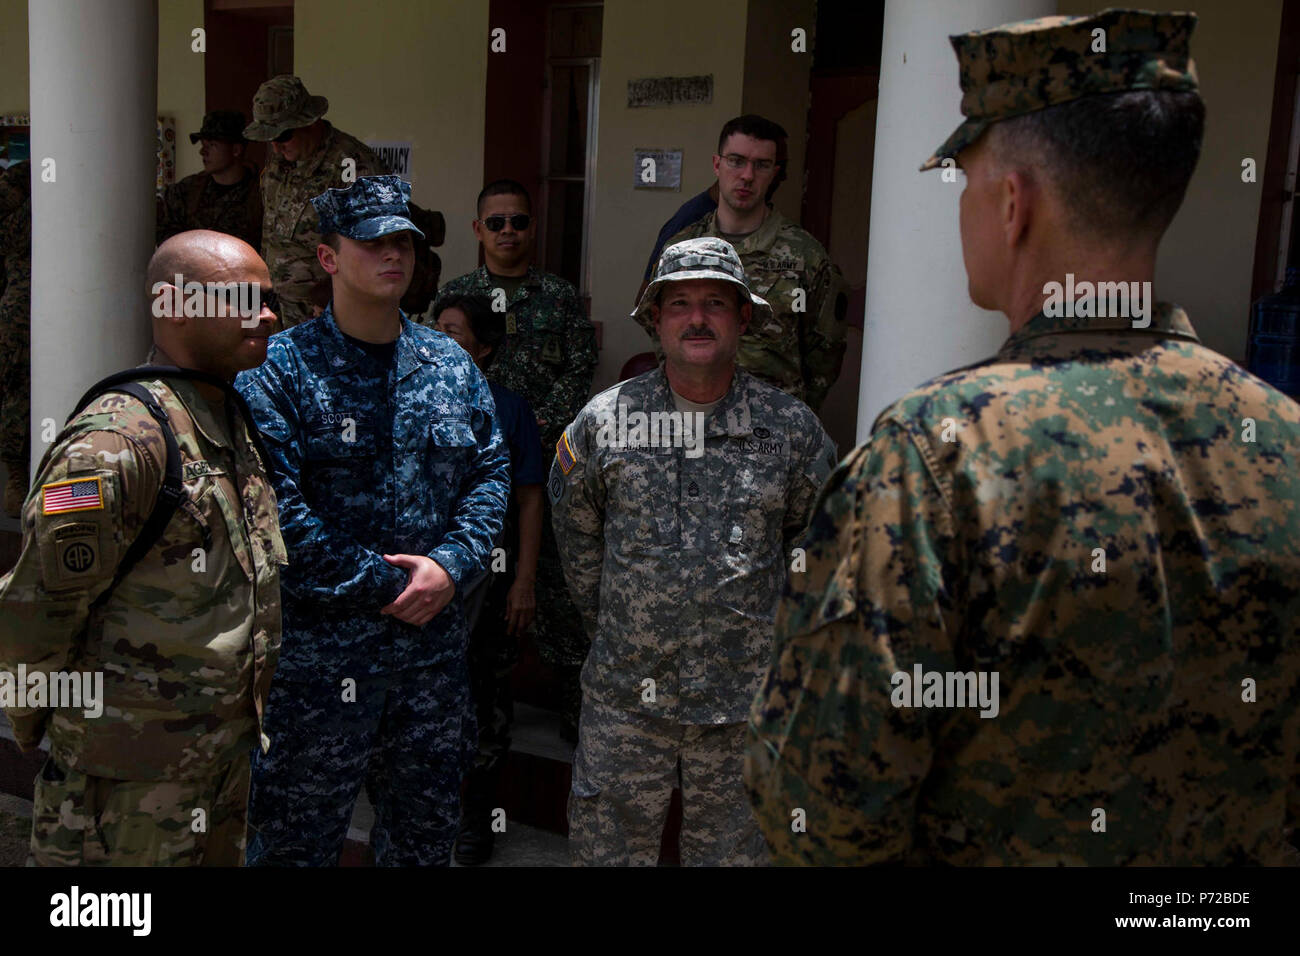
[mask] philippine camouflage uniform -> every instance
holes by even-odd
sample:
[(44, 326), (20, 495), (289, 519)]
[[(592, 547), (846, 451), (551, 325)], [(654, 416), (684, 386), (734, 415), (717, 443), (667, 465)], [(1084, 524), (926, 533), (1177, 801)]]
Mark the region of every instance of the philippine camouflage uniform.
[[(1183, 309), (1157, 302), (1145, 329), (1128, 318), (1034, 317), (1012, 334), (995, 357), (933, 379), (880, 414), (868, 443), (844, 460), (820, 498), (807, 536), (808, 571), (791, 578), (777, 617), (774, 661), (752, 711), (746, 779), (758, 818), (778, 861), (800, 863), (1215, 865), (1294, 862), (1300, 728), (1300, 406), (1199, 342)], [(1108, 10), (1093, 18), (1052, 18), (953, 38), (961, 60), (967, 122), (926, 164), (930, 168), (980, 135), (971, 131), (1046, 95), (1055, 104), (1089, 93), (1134, 89), (1196, 89), (1186, 45), (1193, 17)], [(995, 713), (934, 694), (931, 677), (919, 708), (898, 679), (920, 670), (957, 690), (949, 675), (999, 676)], [(1099, 27), (1111, 53), (1092, 70), (1088, 52)]]
[[(265, 364), (238, 377), (237, 386), (248, 400), (269, 451), (290, 563), (283, 580), (286, 649), (266, 715), (276, 743), (269, 753), (255, 755), (248, 864), (333, 866), (339, 858), (357, 795), (364, 781), (377, 814), (370, 842), (379, 865), (427, 865), (448, 863), (459, 814), (460, 779), (476, 747), (466, 668), (467, 633), (462, 602), (464, 588), (487, 564), (508, 503), (509, 464), (487, 382), (467, 355), (446, 336), (403, 319), (391, 367), (344, 338), (329, 307), (318, 320), (272, 337)], [(444, 568), (458, 587), (449, 606), (422, 628), (379, 613), (407, 587), (408, 574), (381, 557), (401, 553), (428, 555)]]
[[(558, 276), (530, 267), (518, 289), (506, 304), (506, 335), (486, 373), (488, 378), (522, 395), (533, 409), (539, 427), (544, 461), (551, 461), (557, 440), (588, 399), (598, 359), (595, 331), (572, 284)], [(536, 591), (537, 606), (533, 638), (543, 661), (562, 669), (561, 692), (566, 698), (563, 709), (576, 719), (579, 693), (576, 677), (589, 649), (589, 641), (565, 583), (548, 506), (543, 517), (543, 531), (538, 559)], [(454, 294), (478, 295), (492, 300), (493, 281), (485, 266), (450, 281), (439, 291), (439, 299)]]
[(570, 845), (574, 861), (586, 864), (655, 864), (680, 756), (683, 799), (682, 860), (686, 864), (762, 863), (767, 854), (748, 807), (741, 781), (744, 721), (770, 651), (772, 616), (797, 535), (803, 530), (818, 489), (835, 464), (835, 448), (809, 407), (737, 367), (730, 389), (706, 419), (702, 454), (661, 442), (619, 442), (606, 430), (624, 414), (674, 410), (666, 374), (659, 368), (596, 395), (566, 431), (547, 486), (570, 589), (594, 640), (582, 674), (583, 706), (569, 807)]
[[(756, 231), (732, 245), (740, 255), (751, 290), (770, 304), (773, 312), (761, 325), (756, 319), (741, 337), (737, 362), (753, 374), (802, 400), (817, 412), (839, 374), (845, 349), (847, 298), (843, 277), (819, 241), (773, 208)], [(716, 210), (672, 237), (666, 245), (704, 236), (723, 237), (716, 224)]]
[(25, 489), (29, 470), (30, 426), (30, 313), (31, 279), (31, 162), (23, 160), (0, 172), (0, 257), (3, 261), (3, 289), (0, 298), (0, 458), (17, 474)]
[(261, 250), (263, 206), (257, 172), (250, 167), (242, 180), (228, 187), (217, 184), (209, 173), (201, 172), (188, 176), (168, 188), (164, 194), (156, 231), (156, 239), (159, 244), (177, 233), (197, 229), (209, 229), (237, 236), (257, 250)]
[(262, 171), (261, 188), (264, 206), (262, 255), (268, 266), (272, 284), (281, 302), (280, 320), (286, 329), (312, 318), (313, 295), (322, 295), (329, 290), (329, 277), (318, 262), (316, 251), (321, 239), (317, 214), (310, 200), (330, 188), (344, 188), (351, 183), (343, 179), (345, 159), (356, 164), (350, 173), (356, 178), (390, 174), (390, 170), (370, 148), (357, 139), (322, 120), (327, 132), (316, 153), (292, 164), (272, 154)]
[(230, 401), (208, 404), (191, 381), (144, 381), (167, 414), (181, 453), (185, 495), (160, 539), (98, 607), (92, 609), (155, 506), (167, 451), (161, 430), (137, 398), (109, 392), (88, 405), (60, 434), (42, 462), (23, 514), (23, 550), (13, 571), (0, 580), (0, 670), (92, 673), (103, 678), (102, 714), (87, 717), (83, 709), (6, 708), (19, 747), (30, 752), (48, 729), (52, 750), (36, 783), (31, 851), (34, 863), (76, 865), (240, 865), (244, 857), (249, 751), (266, 745), (262, 713), (280, 649), (279, 573), (286, 559), (277, 524), (275, 499), (248, 428)]

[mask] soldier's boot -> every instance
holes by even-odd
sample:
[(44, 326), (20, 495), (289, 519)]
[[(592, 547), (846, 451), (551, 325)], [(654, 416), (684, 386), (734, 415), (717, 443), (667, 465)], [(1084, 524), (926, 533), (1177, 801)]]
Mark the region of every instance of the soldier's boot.
[(28, 487), (28, 471), (26, 462), (4, 461), (8, 473), (8, 477), (4, 488), (3, 507), (7, 516), (16, 518), (21, 516), (22, 507), (27, 495)]
[(459, 866), (475, 866), (484, 864), (490, 859), (494, 848), (495, 834), (492, 829), (493, 813), (500, 768), (494, 769), (474, 767), (467, 775), (465, 795), (460, 822), (454, 847), (454, 859)]

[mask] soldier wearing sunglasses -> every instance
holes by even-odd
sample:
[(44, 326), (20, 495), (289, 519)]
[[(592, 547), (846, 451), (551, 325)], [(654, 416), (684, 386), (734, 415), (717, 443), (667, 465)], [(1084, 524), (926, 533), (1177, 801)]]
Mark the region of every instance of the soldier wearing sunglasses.
[[(489, 380), (522, 394), (536, 414), (545, 462), (553, 457), (557, 440), (588, 399), (597, 360), (595, 331), (572, 284), (531, 265), (536, 226), (527, 189), (514, 180), (498, 180), (487, 185), (480, 193), (472, 229), (483, 247), (485, 265), (450, 281), (440, 291), (432, 313), (450, 296), (484, 296), (505, 314), (506, 335), (487, 373)], [(578, 677), (589, 646), (579, 613), (571, 601), (560, 564), (548, 510), (544, 520), (536, 583), (537, 605), (534, 640), (541, 657), (555, 672), (566, 736), (575, 739), (581, 696)]]

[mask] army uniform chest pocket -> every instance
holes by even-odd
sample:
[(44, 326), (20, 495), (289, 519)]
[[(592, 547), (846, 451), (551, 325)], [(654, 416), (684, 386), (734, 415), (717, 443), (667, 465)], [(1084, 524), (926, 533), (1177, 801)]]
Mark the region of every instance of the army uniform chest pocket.
[(467, 470), (477, 445), (477, 440), (469, 421), (465, 419), (438, 419), (429, 422), (427, 457), (429, 475), (455, 488), (459, 487), (460, 481)]
[(762, 553), (780, 545), (782, 524), (784, 517), (787, 482), (784, 457), (773, 455), (733, 453), (729, 457), (726, 500), (717, 517), (722, 523), (722, 540), (727, 550)]
[(228, 553), (250, 583), (255, 580), (256, 571), (249, 536), (245, 526), (239, 496), (228, 476), (223, 473), (213, 471), (201, 485), (183, 510), (198, 520), (207, 543), (205, 547), (205, 564), (219, 575), (224, 565), (222, 558)]
[[(601, 470), (609, 496), (607, 514), (606, 538), (616, 535), (621, 550), (630, 553), (674, 549), (681, 546), (680, 506), (681, 500), (680, 471), (672, 448), (613, 448), (603, 451)], [(608, 525), (612, 522), (616, 527), (612, 530)]]

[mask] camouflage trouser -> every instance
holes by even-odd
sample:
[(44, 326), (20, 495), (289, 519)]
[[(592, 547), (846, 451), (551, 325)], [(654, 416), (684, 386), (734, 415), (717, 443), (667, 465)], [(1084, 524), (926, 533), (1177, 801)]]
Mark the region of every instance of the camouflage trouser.
[(518, 659), (518, 640), (507, 633), (505, 616), (507, 595), (514, 580), (513, 572), (494, 573), (482, 586), (482, 605), (476, 620), (470, 619), (469, 602), (472, 598), (466, 597), (467, 615), (471, 628), (468, 659), (471, 693), (477, 716), (477, 752), (471, 773), (492, 774), (499, 770), (511, 745), (510, 731), (513, 720), (513, 700), (510, 683), (512, 670)]
[(750, 808), (742, 779), (746, 724), (686, 725), (602, 704), (587, 696), (583, 702), (568, 808), (570, 857), (574, 865), (656, 865), (673, 786), (681, 785), (683, 814), (679, 852), (683, 865), (767, 865), (768, 850)]
[(46, 762), (36, 781), (29, 866), (240, 866), (244, 860), (250, 771), (248, 756), (240, 757), (213, 775), (201, 779), (181, 781), (136, 781), (95, 777), (67, 769), (52, 755)]
[[(29, 462), (30, 446), (30, 288), (20, 283), (9, 283), (0, 299), (0, 460), (22, 464)], [(26, 483), (28, 476), (25, 470), (21, 478)]]
[(443, 666), (404, 671), (389, 675), (355, 677), (355, 701), (343, 701), (342, 675), (307, 681), (275, 677), (265, 711), (265, 728), (272, 741), (268, 754), (254, 753), (249, 826), (248, 865), (336, 866), (362, 783), (376, 815), (369, 838), (377, 866), (448, 865), (459, 816), (460, 783), (473, 743), (473, 715), (470, 709), (464, 658)]

